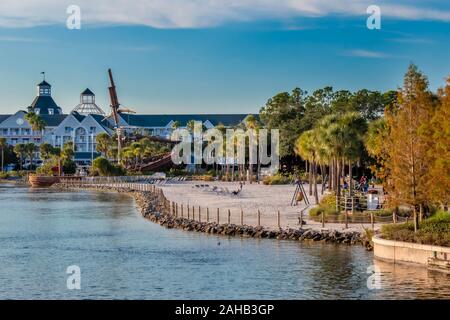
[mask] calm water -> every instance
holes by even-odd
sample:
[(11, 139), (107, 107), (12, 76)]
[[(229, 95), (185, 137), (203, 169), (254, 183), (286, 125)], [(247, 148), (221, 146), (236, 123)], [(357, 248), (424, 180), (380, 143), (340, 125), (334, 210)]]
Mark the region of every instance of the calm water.
[[(92, 298), (100, 299), (276, 299), (397, 298), (450, 298), (450, 277), (439, 273), (428, 272), (424, 269), (376, 263), (381, 269), (381, 290), (371, 290), (367, 289), (367, 268), (374, 263), (372, 255), (361, 247), (353, 247), (318, 244), (301, 244), (296, 242), (218, 237), (196, 233), (165, 229), (142, 218), (135, 209), (133, 200), (129, 196), (112, 193), (80, 192), (56, 192), (52, 190), (20, 188), (2, 185), (0, 189), (0, 298), (7, 299), (80, 299)], [(68, 290), (66, 286), (66, 267), (77, 264), (81, 269), (81, 290)]]

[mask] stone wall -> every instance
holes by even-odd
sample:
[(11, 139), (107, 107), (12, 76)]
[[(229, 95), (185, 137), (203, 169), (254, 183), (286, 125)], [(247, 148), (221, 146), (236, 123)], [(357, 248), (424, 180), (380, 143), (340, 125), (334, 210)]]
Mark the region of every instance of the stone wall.
[(374, 244), (374, 254), (376, 258), (378, 258), (395, 262), (406, 262), (420, 264), (426, 266), (434, 260), (449, 261), (450, 263), (450, 247), (445, 247), (437, 246), (389, 240), (383, 239), (375, 235), (372, 240)]

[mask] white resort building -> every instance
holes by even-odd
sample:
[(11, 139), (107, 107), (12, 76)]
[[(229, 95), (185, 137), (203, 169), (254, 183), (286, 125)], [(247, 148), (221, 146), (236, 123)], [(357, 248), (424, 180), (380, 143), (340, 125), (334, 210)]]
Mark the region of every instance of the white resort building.
[[(105, 116), (105, 111), (95, 103), (95, 94), (89, 89), (85, 89), (80, 95), (80, 102), (69, 114), (64, 114), (62, 108), (56, 104), (51, 95), (51, 85), (44, 80), (37, 85), (37, 94), (30, 106), (13, 114), (5, 115), (0, 115), (0, 137), (5, 137), (8, 144), (12, 145), (28, 143), (32, 142), (39, 146), (43, 141), (60, 147), (66, 142), (71, 141), (75, 144), (75, 160), (79, 163), (88, 163), (97, 156), (95, 143), (97, 134), (104, 133), (114, 135), (114, 123), (112, 119)], [(239, 124), (246, 118), (247, 114), (175, 114), (171, 115), (153, 114), (142, 115), (125, 113), (120, 115), (120, 127), (129, 132), (134, 131), (139, 131), (146, 134), (168, 138), (172, 132), (174, 123), (177, 122), (181, 128), (185, 127), (190, 120), (201, 121), (206, 128), (212, 128), (220, 123), (227, 127), (232, 127)], [(28, 112), (33, 112), (39, 115), (46, 124), (45, 130), (41, 132), (34, 132), (25, 117)]]

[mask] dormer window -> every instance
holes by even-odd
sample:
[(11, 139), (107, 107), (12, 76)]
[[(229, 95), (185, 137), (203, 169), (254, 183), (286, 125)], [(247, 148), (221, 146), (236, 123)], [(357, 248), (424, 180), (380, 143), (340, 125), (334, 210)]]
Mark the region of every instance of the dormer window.
[(35, 114), (40, 114), (40, 109), (39, 108), (35, 108), (34, 111)]
[(50, 115), (54, 115), (54, 109), (53, 108), (49, 108), (48, 110), (48, 114)]

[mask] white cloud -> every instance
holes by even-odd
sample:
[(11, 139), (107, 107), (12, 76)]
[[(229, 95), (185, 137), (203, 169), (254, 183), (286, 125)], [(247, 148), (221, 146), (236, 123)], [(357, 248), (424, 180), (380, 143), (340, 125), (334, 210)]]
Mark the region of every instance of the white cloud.
[(361, 49), (354, 49), (356, 50), (351, 50), (347, 52), (344, 52), (343, 55), (348, 56), (356, 57), (371, 58), (386, 58), (390, 56), (386, 54), (381, 52), (367, 50)]
[[(158, 28), (186, 28), (209, 27), (235, 21), (251, 21), (261, 19), (280, 19), (309, 16), (343, 15), (367, 17), (366, 10), (368, 5), (372, 4), (374, 0), (223, 0), (80, 0), (0, 0), (0, 27), (26, 27), (49, 24), (64, 23), (67, 17), (66, 8), (72, 4), (80, 5), (82, 14), (82, 23), (89, 24), (130, 24), (145, 25)], [(397, 0), (393, 6), (386, 0), (378, 0), (376, 4), (381, 7), (382, 16), (406, 19), (426, 19), (450, 22), (450, 9), (434, 7), (424, 7), (408, 4), (408, 0)]]

